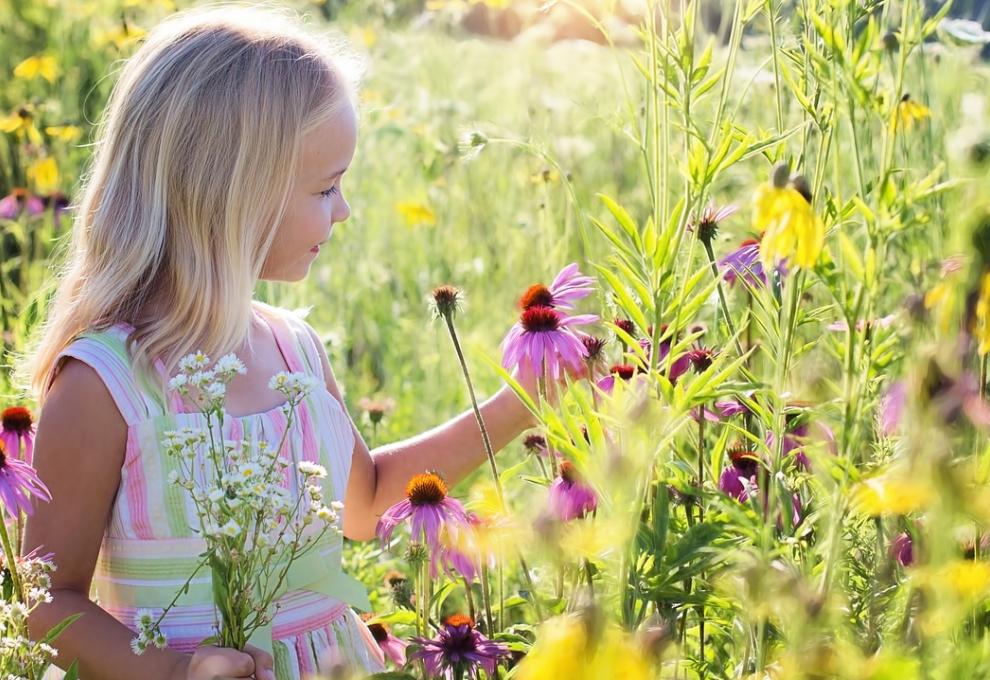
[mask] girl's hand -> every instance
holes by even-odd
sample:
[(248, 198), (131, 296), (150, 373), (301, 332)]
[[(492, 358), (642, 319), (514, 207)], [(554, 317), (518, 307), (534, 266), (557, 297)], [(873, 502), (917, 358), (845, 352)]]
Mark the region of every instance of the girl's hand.
[(226, 680), (230, 678), (253, 678), (257, 680), (277, 680), (273, 670), (274, 662), (271, 655), (256, 647), (248, 645), (243, 652), (234, 649), (211, 646), (202, 646), (180, 663), (173, 672), (173, 680)]

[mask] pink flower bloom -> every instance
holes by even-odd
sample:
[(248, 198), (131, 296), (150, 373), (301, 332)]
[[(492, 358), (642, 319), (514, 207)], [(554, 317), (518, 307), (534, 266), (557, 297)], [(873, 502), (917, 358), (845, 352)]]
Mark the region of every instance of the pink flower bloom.
[(441, 675), (448, 680), (465, 677), (478, 678), (478, 670), (483, 669), (489, 678), (495, 677), (497, 664), (501, 658), (507, 658), (511, 655), (508, 647), (503, 644), (490, 640), (477, 631), (471, 618), (463, 615), (452, 615), (445, 620), (435, 639), (417, 637), (412, 640), (421, 646), (410, 654), (410, 659), (423, 659), (427, 672), (431, 677)]
[(583, 517), (588, 513), (594, 511), (597, 506), (597, 496), (593, 488), (585, 484), (581, 481), (573, 464), (568, 461), (563, 461), (560, 466), (560, 473), (551, 485), (549, 493), (549, 511), (557, 520), (566, 521)]
[(0, 441), (0, 500), (3, 504), (3, 510), (11, 517), (16, 517), (18, 512), (22, 511), (29, 515), (33, 512), (31, 497), (36, 497), (48, 503), (51, 499), (51, 494), (45, 484), (41, 481), (36, 472), (28, 463), (7, 455), (5, 445)]
[(549, 306), (533, 306), (523, 311), (519, 322), (513, 325), (502, 344), (503, 357), (502, 364), (506, 369), (516, 368), (538, 375), (545, 369), (552, 379), (559, 380), (564, 369), (569, 368), (576, 373), (581, 371), (587, 350), (580, 337), (571, 330), (572, 326), (589, 324), (599, 320), (596, 315), (580, 315), (567, 317)]
[(376, 532), (383, 544), (388, 545), (395, 528), (406, 519), (410, 519), (412, 540), (425, 543), (434, 553), (441, 550), (440, 535), (443, 528), (454, 535), (469, 522), (460, 502), (447, 496), (447, 486), (440, 477), (432, 473), (416, 474), (409, 482), (406, 489), (407, 498), (390, 507), (382, 516), (377, 524)]
[(598, 388), (610, 395), (614, 387), (616, 377), (627, 382), (632, 379), (636, 371), (635, 367), (627, 364), (617, 364), (609, 368), (609, 375), (602, 378), (596, 383)]
[(0, 200), (0, 218), (9, 219), (15, 219), (24, 209), (31, 216), (40, 215), (44, 210), (44, 203), (39, 197), (29, 194), (24, 188), (14, 188), (12, 192)]
[(721, 422), (725, 419), (730, 417), (748, 412), (748, 408), (740, 402), (731, 399), (724, 401), (714, 403), (715, 411), (704, 408), (700, 410), (696, 408), (692, 410), (692, 417), (697, 421), (701, 415), (708, 421), (715, 423)]
[(914, 561), (913, 548), (913, 542), (910, 534), (906, 532), (902, 532), (894, 538), (891, 544), (890, 549), (891, 554), (901, 566), (907, 567), (912, 565)]
[(379, 646), (387, 657), (399, 668), (403, 667), (406, 663), (406, 651), (407, 643), (395, 637), (385, 625), (380, 623), (370, 623), (368, 627)]
[(881, 430), (887, 436), (893, 435), (899, 427), (907, 400), (907, 388), (904, 380), (899, 380), (890, 384), (881, 400), (880, 410), (881, 414)]
[(587, 296), (594, 292), (595, 280), (591, 277), (581, 274), (576, 263), (572, 263), (559, 272), (549, 287), (542, 284), (534, 284), (524, 293), (519, 302), (520, 308), (524, 310), (538, 306), (543, 306), (566, 310), (572, 309), (574, 302)]
[(756, 453), (748, 450), (738, 449), (729, 452), (731, 465), (724, 469), (720, 477), (718, 486), (721, 491), (741, 502), (747, 501), (751, 492), (757, 488), (757, 475), (760, 468), (760, 464)]
[[(30, 412), (26, 407), (17, 406), (4, 409), (0, 415), (0, 440), (3, 444), (6, 451), (15, 457), (23, 459), (30, 465), (33, 461), (33, 451), (35, 431), (35, 426)], [(21, 453), (23, 443), (23, 457)]]

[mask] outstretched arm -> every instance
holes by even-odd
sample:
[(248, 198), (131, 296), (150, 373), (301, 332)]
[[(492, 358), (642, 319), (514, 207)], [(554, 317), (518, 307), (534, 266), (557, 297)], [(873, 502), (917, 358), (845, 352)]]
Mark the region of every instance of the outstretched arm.
[[(344, 531), (349, 538), (363, 540), (373, 539), (377, 521), (386, 509), (404, 497), (406, 484), (413, 475), (429, 470), (437, 470), (449, 485), (453, 485), (486, 461), (486, 453), (473, 409), (469, 408), (449, 421), (413, 437), (369, 450), (355, 425), (351, 422), (355, 438), (350, 475), (345, 496)], [(536, 424), (535, 418), (509, 387), (505, 386), (494, 395), (479, 404), (493, 450), (497, 452), (528, 428)], [(343, 403), (339, 388), (325, 353), (321, 351), (327, 389)], [(535, 385), (524, 385), (529, 392), (535, 392)], [(322, 344), (313, 334), (322, 351)]]

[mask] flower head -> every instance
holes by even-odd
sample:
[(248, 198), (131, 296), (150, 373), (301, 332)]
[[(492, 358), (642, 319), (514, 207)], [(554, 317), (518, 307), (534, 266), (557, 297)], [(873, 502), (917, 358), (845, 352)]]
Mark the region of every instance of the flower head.
[(24, 210), (30, 216), (40, 215), (44, 210), (44, 203), (40, 198), (29, 193), (26, 189), (17, 187), (13, 189), (10, 194), (0, 199), (0, 218), (5, 219), (14, 219)]
[(814, 268), (824, 246), (825, 231), (823, 222), (813, 211), (811, 205), (801, 190), (803, 185), (795, 178), (788, 180), (786, 164), (775, 168), (773, 180), (758, 187), (754, 199), (754, 228), (763, 235), (759, 249), (761, 261), (765, 271), (785, 259), (792, 265), (803, 268)]
[(401, 668), (406, 662), (406, 651), (407, 643), (395, 637), (386, 625), (381, 623), (373, 622), (367, 624), (370, 631), (373, 637), (383, 652), (396, 666)]
[(890, 550), (891, 555), (901, 566), (906, 567), (910, 566), (914, 563), (913, 541), (909, 532), (902, 532), (895, 537), (891, 543)]
[(594, 291), (594, 278), (581, 274), (576, 263), (572, 263), (559, 272), (549, 287), (542, 284), (535, 284), (529, 287), (519, 300), (519, 307), (524, 310), (538, 306), (550, 307), (565, 310), (572, 309), (576, 300), (586, 297)]
[(519, 321), (512, 327), (502, 343), (503, 356), (502, 365), (508, 369), (518, 367), (539, 376), (545, 369), (554, 380), (559, 379), (563, 369), (568, 368), (577, 373), (582, 369), (587, 350), (581, 340), (571, 327), (595, 322), (599, 318), (594, 315), (580, 315), (568, 317), (551, 307), (539, 305), (524, 310)]
[(447, 486), (437, 474), (428, 472), (412, 476), (406, 488), (406, 498), (389, 508), (382, 516), (377, 525), (376, 532), (384, 545), (388, 543), (396, 526), (406, 519), (410, 519), (412, 540), (417, 541), (423, 540), (433, 553), (440, 549), (440, 534), (442, 528), (454, 534), (468, 523), (467, 517), (460, 502), (447, 496)]
[[(724, 279), (731, 287), (740, 278), (752, 287), (767, 286), (767, 278), (761, 261), (760, 248), (760, 241), (756, 239), (746, 239), (736, 249), (728, 254), (719, 261), (718, 266), (724, 273)], [(785, 262), (779, 262), (776, 267), (777, 276), (781, 277), (786, 274), (787, 268)]]
[(395, 400), (389, 397), (379, 398), (374, 398), (362, 397), (358, 402), (358, 407), (367, 413), (369, 419), (373, 425), (377, 425), (382, 420), (384, 416), (395, 408)]
[(711, 200), (704, 210), (696, 226), (696, 232), (697, 236), (702, 242), (709, 243), (714, 239), (718, 232), (719, 223), (732, 216), (738, 211), (738, 207), (734, 205), (730, 205), (719, 207), (716, 206), (714, 200)]
[(16, 517), (18, 512), (22, 511), (30, 515), (33, 510), (31, 500), (32, 495), (47, 502), (51, 501), (51, 494), (34, 469), (27, 463), (6, 454), (6, 445), (0, 440), (0, 500), (3, 504), (3, 510), (11, 517)]
[(896, 111), (897, 120), (903, 130), (909, 131), (922, 121), (930, 117), (931, 113), (928, 107), (912, 99), (909, 93), (905, 93), (898, 105)]
[(477, 631), (471, 618), (463, 615), (452, 615), (444, 621), (436, 637), (432, 639), (420, 637), (412, 639), (421, 646), (410, 654), (410, 659), (423, 659), (427, 672), (432, 676), (442, 675), (449, 680), (466, 676), (472, 678), (478, 678), (478, 669), (483, 669), (488, 677), (494, 677), (499, 660), (510, 656), (509, 649), (503, 644), (490, 640)]
[(21, 406), (15, 406), (4, 409), (0, 415), (0, 439), (3, 443), (7, 452), (18, 458), (23, 444), (23, 458), (28, 464), (32, 464), (35, 431), (35, 427), (30, 410)]
[(557, 520), (566, 521), (583, 517), (597, 508), (597, 495), (593, 488), (584, 483), (580, 478), (576, 469), (571, 461), (563, 461), (560, 466), (560, 473), (551, 486), (549, 494), (549, 511)]
[(463, 293), (457, 288), (451, 285), (442, 285), (433, 290), (431, 296), (431, 306), (434, 318), (453, 319), (464, 299)]
[(607, 393), (611, 394), (614, 387), (616, 378), (620, 379), (627, 382), (632, 379), (636, 371), (636, 367), (626, 364), (617, 364), (610, 367), (608, 375), (599, 380), (596, 384), (598, 388)]
[(719, 489), (728, 495), (743, 503), (757, 487), (757, 476), (760, 466), (759, 459), (756, 453), (744, 447), (735, 447), (729, 453), (731, 465), (723, 470), (719, 480)]

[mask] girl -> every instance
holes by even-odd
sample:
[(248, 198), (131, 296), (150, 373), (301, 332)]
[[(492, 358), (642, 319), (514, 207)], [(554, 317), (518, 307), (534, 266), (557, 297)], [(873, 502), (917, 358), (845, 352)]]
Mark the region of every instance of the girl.
[[(110, 99), (74, 226), (71, 251), (30, 367), (32, 386), (42, 407), (34, 462), (55, 500), (38, 506), (26, 527), (25, 553), (35, 547), (54, 554), (53, 602), (36, 610), (30, 625), (36, 637), (73, 612), (83, 616), (57, 639), (58, 663), (64, 668), (77, 658), (84, 680), (201, 680), (229, 677), (288, 680), (326, 669), (331, 658), (363, 671), (382, 670), (382, 653), (346, 601), (306, 590), (285, 593), (273, 622), (273, 656), (251, 646), (244, 652), (196, 645), (213, 632), (214, 608), (180, 603), (163, 622), (171, 646), (135, 655), (131, 650), (137, 607), (163, 608), (189, 573), (204, 545), (189, 528), (196, 521), (189, 500), (167, 480), (167, 460), (159, 441), (164, 430), (205, 424), (202, 416), (164, 385), (181, 357), (200, 348), (214, 358), (233, 350), (248, 368), (229, 384), (224, 438), (254, 437), (277, 444), (285, 422), (280, 410), (284, 398), (267, 387), (269, 376), (280, 370), (309, 372), (325, 383), (305, 400), (281, 455), (317, 461), (330, 470), (330, 488), (345, 505), (344, 533), (352, 539), (371, 540), (380, 513), (400, 499), (411, 475), (435, 468), (454, 484), (486, 459), (471, 411), (429, 432), (370, 453), (342, 405), (340, 390), (320, 341), (304, 320), (251, 299), (257, 281), (301, 281), (338, 223), (350, 216), (340, 183), (356, 148), (355, 84), (324, 44), (290, 20), (268, 12), (228, 7), (178, 14), (155, 29), (125, 67)], [(481, 406), (496, 450), (536, 422), (515, 395), (505, 387)], [(148, 592), (166, 592), (161, 601), (148, 601)]]

